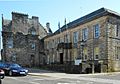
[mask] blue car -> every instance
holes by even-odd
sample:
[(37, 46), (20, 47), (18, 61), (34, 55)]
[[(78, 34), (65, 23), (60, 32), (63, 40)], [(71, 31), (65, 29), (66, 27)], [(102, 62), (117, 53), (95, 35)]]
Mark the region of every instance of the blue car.
[(20, 65), (12, 63), (5, 63), (5, 65), (3, 66), (5, 66), (3, 70), (5, 71), (5, 74), (10, 76), (17, 75), (22, 75), (26, 76), (28, 74), (28, 70), (21, 67)]

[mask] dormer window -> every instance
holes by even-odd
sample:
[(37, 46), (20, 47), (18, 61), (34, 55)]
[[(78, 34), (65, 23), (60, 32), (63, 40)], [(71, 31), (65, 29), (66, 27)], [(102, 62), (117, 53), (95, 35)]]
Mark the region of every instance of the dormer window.
[(29, 34), (36, 35), (36, 29), (33, 27), (31, 27), (28, 31)]

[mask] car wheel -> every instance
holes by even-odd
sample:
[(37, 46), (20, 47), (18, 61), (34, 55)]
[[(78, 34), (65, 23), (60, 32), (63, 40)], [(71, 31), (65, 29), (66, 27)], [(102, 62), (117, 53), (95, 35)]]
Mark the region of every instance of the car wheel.
[(9, 71), (9, 76), (12, 76), (12, 71)]
[(4, 76), (1, 76), (1, 79), (4, 79)]
[(0, 78), (0, 84), (2, 84), (2, 80)]

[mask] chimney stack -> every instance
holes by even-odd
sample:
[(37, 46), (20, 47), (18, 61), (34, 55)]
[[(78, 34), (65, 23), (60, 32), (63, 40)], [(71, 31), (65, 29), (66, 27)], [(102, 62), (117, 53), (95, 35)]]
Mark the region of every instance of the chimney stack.
[(48, 33), (49, 34), (53, 33), (52, 32), (51, 28), (50, 27), (50, 23), (48, 22), (47, 21), (46, 25)]
[(48, 21), (46, 24), (47, 29), (51, 28), (50, 27), (50, 23)]

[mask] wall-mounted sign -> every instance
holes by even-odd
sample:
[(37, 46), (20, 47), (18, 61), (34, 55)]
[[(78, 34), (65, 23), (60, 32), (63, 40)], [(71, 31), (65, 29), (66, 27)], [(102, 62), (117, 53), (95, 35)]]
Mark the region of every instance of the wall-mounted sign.
[(76, 59), (75, 61), (75, 65), (79, 65), (82, 61), (81, 59)]

